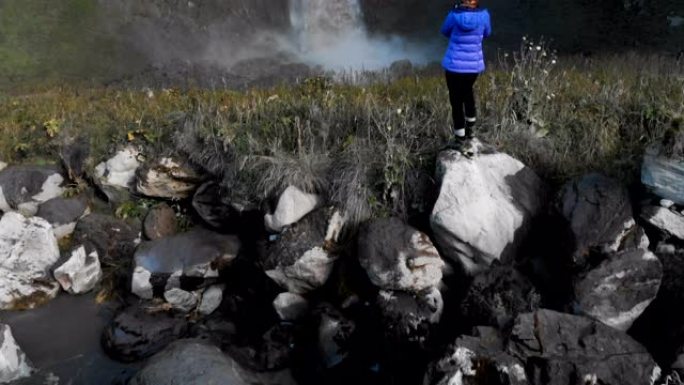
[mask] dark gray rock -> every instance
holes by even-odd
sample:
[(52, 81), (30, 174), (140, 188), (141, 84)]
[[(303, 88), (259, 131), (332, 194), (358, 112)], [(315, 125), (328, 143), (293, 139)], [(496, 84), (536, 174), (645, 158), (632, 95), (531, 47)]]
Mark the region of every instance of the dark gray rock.
[(436, 287), (421, 293), (413, 293), (397, 291), (380, 291), (376, 299), (376, 305), (380, 315), (384, 335), (389, 341), (400, 344), (408, 342), (423, 347), (429, 339), (434, 328), (440, 321), (443, 309), (443, 300), (440, 292)]
[(47, 166), (19, 165), (13, 165), (0, 170), (0, 211), (6, 212), (13, 211), (18, 211), (25, 215), (35, 215), (40, 204), (53, 198), (61, 196), (64, 190), (62, 186), (64, 179), (56, 168)]
[(533, 313), (522, 314), (516, 320), (508, 344), (508, 353), (520, 361), (526, 372), (529, 383), (536, 385), (560, 385), (586, 383), (598, 384), (631, 385), (653, 384), (660, 376), (660, 369), (645, 348), (629, 336), (620, 331), (588, 318), (555, 312), (550, 310), (540, 310)]
[[(192, 198), (192, 206), (197, 213), (206, 223), (215, 228), (234, 228), (247, 213), (257, 210), (259, 208), (245, 196), (249, 195), (241, 191), (234, 191), (224, 185), (214, 181), (208, 181), (201, 185), (196, 191)], [(239, 186), (239, 182), (235, 182), (232, 186)]]
[(626, 188), (616, 181), (599, 174), (589, 174), (565, 184), (560, 195), (559, 210), (567, 221), (574, 237), (573, 264), (578, 268), (584, 268), (592, 251), (607, 253), (618, 251), (625, 237), (636, 224), (633, 216), (630, 199)]
[(537, 310), (542, 298), (530, 281), (515, 268), (497, 263), (492, 265), (489, 271), (477, 275), (471, 284), (460, 306), (461, 313), (470, 326), (490, 326), (502, 329), (508, 327), (519, 314)]
[(151, 240), (155, 240), (175, 235), (177, 232), (178, 222), (174, 211), (167, 203), (161, 203), (151, 208), (144, 219), (143, 226), (144, 235)]
[(201, 340), (186, 339), (175, 342), (149, 360), (144, 367), (132, 379), (129, 385), (206, 385), (210, 384), (223, 385), (251, 385), (255, 384), (268, 385), (296, 385), (288, 371), (265, 373), (258, 373), (242, 367), (228, 355), (222, 352), (219, 348)]
[(358, 240), (358, 255), (361, 266), (365, 269), (372, 283), (382, 289), (387, 290), (401, 290), (413, 292), (418, 292), (435, 287), (441, 282), (444, 263), (427, 235), (411, 227), (398, 218), (385, 218), (372, 221), (362, 227)]
[(60, 158), (70, 180), (77, 183), (82, 183), (86, 170), (86, 165), (90, 156), (90, 144), (87, 138), (83, 137), (77, 137), (69, 140), (60, 147)]
[(46, 220), (52, 225), (57, 238), (62, 238), (72, 234), (75, 229), (78, 220), (89, 212), (88, 203), (88, 199), (84, 196), (73, 198), (65, 198), (59, 197), (51, 199), (41, 204), (36, 215)]
[(660, 286), (663, 273), (661, 264), (657, 257), (649, 251), (637, 249), (620, 253), (613, 255), (589, 272), (574, 285), (578, 311), (607, 325), (622, 331), (628, 331), (635, 319), (639, 317), (655, 298)]
[(659, 362), (668, 363), (674, 361), (678, 349), (684, 345), (684, 282), (682, 278), (684, 274), (684, 249), (679, 249), (670, 244), (660, 243), (656, 249), (656, 254), (663, 267), (663, 276), (656, 298), (636, 320), (628, 332), (646, 346)]
[(233, 358), (246, 368), (260, 372), (268, 371), (281, 370), (289, 366), (295, 344), (294, 327), (288, 323), (279, 323), (269, 329), (257, 340), (242, 346), (231, 346), (226, 349)]
[[(218, 277), (220, 272), (230, 265), (237, 256), (241, 245), (237, 236), (220, 234), (204, 229), (193, 229), (188, 232), (142, 244), (135, 253), (135, 262), (132, 281), (132, 292), (142, 298), (151, 299), (155, 292), (155, 286), (160, 294), (168, 290), (181, 288), (181, 280), (185, 278), (193, 278), (198, 286), (204, 286), (211, 283)], [(193, 290), (198, 287), (188, 289)]]
[(336, 257), (332, 252), (344, 224), (344, 220), (339, 213), (330, 208), (325, 208), (314, 211), (287, 229), (273, 242), (266, 246), (266, 250), (262, 250), (260, 263), (267, 275), (282, 287), (293, 293), (303, 294), (319, 288), (324, 285), (331, 273)]
[(505, 341), (496, 329), (488, 327), (479, 327), (474, 330), (473, 336), (460, 336), (453, 345), (449, 347), (443, 357), (429, 366), (423, 385), (451, 385), (455, 384), (464, 385), (529, 385), (525, 369), (519, 361), (505, 352)]
[(356, 328), (356, 323), (342, 314), (331, 306), (323, 305), (317, 309), (318, 330), (317, 331), (318, 356), (324, 368), (330, 368), (334, 367), (342, 363), (346, 359), (350, 352), (352, 338)]
[(129, 260), (134, 254), (135, 249), (139, 240), (139, 232), (124, 221), (108, 215), (94, 213), (81, 218), (77, 224), (73, 236), (74, 244), (84, 245), (89, 253), (94, 248), (97, 252), (101, 262), (107, 264), (115, 261), (119, 262)]
[(117, 315), (103, 333), (103, 345), (107, 353), (115, 359), (126, 362), (137, 361), (155, 354), (170, 343), (186, 335), (188, 331), (188, 324), (184, 317), (161, 311), (155, 311), (150, 308), (146, 308), (144, 304), (138, 304), (127, 308)]

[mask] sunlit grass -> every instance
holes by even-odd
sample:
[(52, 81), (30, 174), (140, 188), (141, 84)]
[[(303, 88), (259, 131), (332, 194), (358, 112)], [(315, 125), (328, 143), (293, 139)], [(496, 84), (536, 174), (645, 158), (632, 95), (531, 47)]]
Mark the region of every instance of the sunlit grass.
[[(359, 219), (374, 213), (406, 213), (419, 197), (411, 197), (416, 178), (432, 173), (435, 155), (450, 138), (450, 118), (447, 92), (442, 76), (428, 75), (358, 84), (337, 83), (325, 78), (313, 78), (294, 85), (239, 92), (224, 90), (135, 90), (59, 87), (34, 90), (0, 98), (0, 152), (2, 160), (12, 162), (56, 158), (57, 150), (67, 137), (86, 135), (91, 141), (93, 158), (98, 159), (131, 140), (155, 151), (179, 147), (174, 139), (180, 132), (210, 139), (215, 148), (194, 148), (186, 139), (184, 151), (197, 159), (221, 163), (210, 151), (230, 151), (234, 164), (204, 164), (208, 169), (230, 172), (233, 178), (250, 181), (256, 198), (263, 199), (289, 183), (302, 184), (302, 188), (324, 192), (333, 200), (358, 214)], [(682, 63), (669, 58), (628, 55), (587, 60), (578, 58), (557, 58), (542, 44), (525, 43), (516, 54), (504, 57), (477, 81), (480, 120), (478, 136), (519, 158), (553, 183), (589, 171), (599, 171), (628, 181), (636, 176), (644, 147), (662, 138), (668, 130), (679, 129), (684, 111), (684, 71)]]

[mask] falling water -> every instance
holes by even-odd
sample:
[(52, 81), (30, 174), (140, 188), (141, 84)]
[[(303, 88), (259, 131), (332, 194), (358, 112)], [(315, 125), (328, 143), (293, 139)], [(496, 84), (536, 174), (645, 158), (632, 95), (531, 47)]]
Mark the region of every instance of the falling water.
[(290, 0), (290, 17), (294, 42), (301, 57), (310, 62), (330, 69), (341, 70), (378, 69), (387, 66), (396, 60), (409, 59), (415, 62), (425, 62), (425, 50), (417, 46), (412, 46), (396, 36), (370, 37), (365, 28), (362, 9), (359, 0)]

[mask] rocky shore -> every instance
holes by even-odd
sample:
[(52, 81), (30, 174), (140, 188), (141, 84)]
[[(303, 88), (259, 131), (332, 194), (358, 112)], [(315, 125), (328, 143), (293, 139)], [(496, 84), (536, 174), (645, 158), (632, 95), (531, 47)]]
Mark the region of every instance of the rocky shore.
[[(684, 372), (684, 198), (684, 154), (657, 145), (644, 156), (641, 186), (628, 186), (599, 174), (581, 175), (555, 190), (521, 161), (478, 141), (472, 156), (447, 148), (436, 158), (434, 201), (426, 202), (423, 222), (387, 215), (356, 224), (323, 194), (290, 185), (264, 202), (248, 202), (226, 192), (225, 179), (178, 150), (161, 155), (133, 145), (119, 149), (86, 173), (87, 150), (80, 141), (67, 145), (57, 165), (0, 164), (0, 372), (0, 384), (128, 384), (132, 385), (207, 384), (422, 384), (426, 385), (563, 384), (674, 384)], [(109, 365), (98, 378), (94, 368), (54, 373), (62, 358), (49, 365), (35, 365), (27, 352), (55, 341), (29, 340), (20, 315), (75, 319), (78, 314), (43, 313), (63, 297), (90, 304), (91, 317), (82, 319), (99, 338), (74, 339), (74, 344), (84, 343), (93, 356), (105, 351)], [(51, 334), (75, 333), (79, 330), (56, 321)], [(21, 327), (20, 339), (12, 334), (13, 327)]]

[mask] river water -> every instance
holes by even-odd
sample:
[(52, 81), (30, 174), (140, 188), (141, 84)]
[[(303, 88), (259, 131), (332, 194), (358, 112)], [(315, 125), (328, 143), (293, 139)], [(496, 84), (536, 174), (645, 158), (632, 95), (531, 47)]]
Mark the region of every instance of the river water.
[[(111, 360), (101, 348), (100, 341), (103, 329), (113, 317), (115, 308), (113, 304), (97, 304), (93, 293), (76, 297), (61, 292), (58, 297), (41, 307), (27, 311), (0, 311), (0, 323), (9, 324), (16, 340), (34, 366), (40, 371), (37, 382), (28, 382), (32, 385), (123, 385), (125, 380), (138, 369), (138, 364), (124, 364)], [(54, 377), (59, 379), (56, 383)]]

